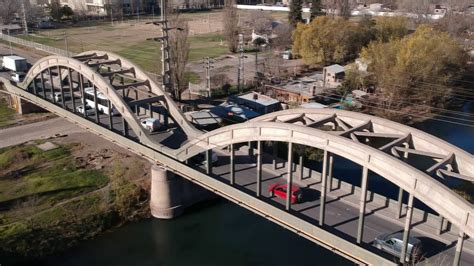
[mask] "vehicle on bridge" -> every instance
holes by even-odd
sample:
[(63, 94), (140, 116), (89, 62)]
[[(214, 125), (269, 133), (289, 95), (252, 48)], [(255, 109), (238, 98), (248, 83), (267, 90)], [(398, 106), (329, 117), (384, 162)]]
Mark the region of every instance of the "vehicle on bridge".
[[(403, 244), (403, 233), (387, 234), (386, 233), (378, 236), (374, 239), (373, 245), (377, 248), (397, 257), (400, 257)], [(409, 237), (408, 242), (406, 254), (406, 259), (405, 257), (406, 262), (415, 262), (420, 259), (421, 255), (422, 249), (421, 241), (417, 238), (413, 237)]]
[(18, 83), (23, 81), (26, 75), (26, 73), (22, 72), (15, 72), (11, 74), (11, 79), (16, 82)]
[(24, 72), (28, 71), (28, 64), (26, 59), (22, 57), (18, 56), (10, 55), (12, 56), (5, 56), (3, 57), (2, 68), (10, 71), (17, 72)]
[(90, 106), (86, 104), (85, 109), (83, 105), (78, 106), (76, 107), (76, 111), (79, 113), (89, 115), (87, 116), (92, 115), (96, 114), (95, 113), (95, 110)]
[[(207, 163), (206, 154), (204, 151), (203, 153), (199, 153), (199, 154), (195, 156), (193, 160), (196, 162), (200, 163), (205, 164)], [(212, 151), (211, 156), (211, 161), (212, 165), (217, 165), (219, 161), (218, 157), (216, 152)]]
[[(97, 108), (99, 112), (109, 115), (109, 111), (108, 104), (109, 106), (109, 100), (104, 96), (102, 92), (97, 91), (96, 93), (96, 97), (95, 98), (94, 95), (94, 88), (92, 87), (87, 87), (89, 88), (84, 88), (84, 95), (87, 105), (88, 105), (95, 109), (96, 104), (95, 99), (96, 98), (97, 98)], [(113, 116), (119, 116), (120, 114), (116, 108), (111, 103), (111, 112), (110, 114)]]
[[(286, 199), (287, 197), (287, 184), (285, 184), (275, 183), (268, 188), (268, 191), (271, 197), (276, 196), (282, 199)], [(291, 203), (293, 204), (301, 202), (303, 198), (301, 188), (295, 185), (291, 185)]]
[(64, 92), (64, 96), (62, 92), (54, 92), (54, 93), (49, 95), (49, 97), (50, 99), (55, 101), (56, 102), (62, 102), (64, 97), (64, 100), (67, 101), (71, 100), (71, 96), (70, 93)]
[(142, 119), (140, 122), (143, 128), (147, 129), (150, 132), (155, 132), (160, 130), (161, 128), (161, 124), (159, 120), (155, 118), (144, 118), (146, 119)]

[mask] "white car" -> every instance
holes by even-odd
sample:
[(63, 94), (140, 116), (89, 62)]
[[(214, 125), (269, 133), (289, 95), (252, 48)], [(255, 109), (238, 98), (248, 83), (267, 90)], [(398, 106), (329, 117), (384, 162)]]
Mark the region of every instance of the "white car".
[(142, 119), (141, 122), (142, 127), (150, 131), (150, 132), (154, 132), (160, 130), (161, 126), (161, 124), (159, 120), (155, 118), (145, 118), (147, 119)]
[(26, 75), (26, 74), (22, 72), (16, 73), (16, 72), (11, 74), (11, 79), (16, 82), (18, 82), (18, 83), (23, 81)]
[(85, 111), (85, 112), (88, 116), (90, 115), (94, 115), (95, 113), (95, 109), (94, 109), (88, 105), (87, 104), (85, 110), (83, 105), (81, 105), (76, 107), (76, 111), (79, 113), (84, 114), (84, 111)]
[[(62, 93), (60, 92), (55, 92), (48, 97), (52, 100), (54, 99), (55, 102), (62, 102)], [(71, 100), (71, 96), (69, 92), (65, 92), (64, 95), (65, 100), (67, 101)]]

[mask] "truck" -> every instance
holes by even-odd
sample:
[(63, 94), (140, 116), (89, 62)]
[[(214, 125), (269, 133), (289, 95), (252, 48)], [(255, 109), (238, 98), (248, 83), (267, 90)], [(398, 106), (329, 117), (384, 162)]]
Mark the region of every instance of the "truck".
[(11, 55), (13, 56), (4, 56), (3, 59), (2, 66), (4, 69), (16, 72), (27, 72), (28, 68), (27, 60), (23, 57), (15, 56)]

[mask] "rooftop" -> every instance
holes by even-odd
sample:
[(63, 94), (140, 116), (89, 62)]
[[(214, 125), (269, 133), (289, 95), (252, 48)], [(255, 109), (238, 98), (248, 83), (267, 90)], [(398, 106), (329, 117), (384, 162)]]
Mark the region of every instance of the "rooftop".
[(242, 95), (236, 97), (239, 98), (244, 99), (246, 100), (255, 102), (264, 106), (269, 106), (280, 103), (279, 102), (279, 101), (271, 97), (267, 96), (266, 95), (254, 92), (253, 92)]
[(333, 64), (333, 65), (325, 67), (325, 68), (327, 71), (328, 72), (337, 74), (338, 73), (344, 72), (345, 70), (346, 69), (342, 66), (338, 64)]
[(199, 111), (189, 112), (185, 114), (190, 121), (195, 124), (201, 126), (205, 126), (217, 124), (221, 122), (222, 120), (220, 117), (213, 113), (209, 110), (201, 110), (203, 111)]

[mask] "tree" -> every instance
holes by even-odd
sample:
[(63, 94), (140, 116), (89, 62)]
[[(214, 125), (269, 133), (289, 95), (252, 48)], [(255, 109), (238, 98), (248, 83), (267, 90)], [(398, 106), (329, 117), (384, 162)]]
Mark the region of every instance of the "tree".
[(49, 5), (50, 15), (54, 20), (59, 21), (60, 21), (63, 15), (62, 11), (63, 11), (59, 2), (60, 1), (51, 1), (51, 2)]
[(255, 30), (255, 34), (256, 33), (260, 35), (266, 35), (264, 34), (270, 35), (272, 32), (272, 27), (273, 19), (270, 13), (261, 11), (254, 11), (252, 12), (251, 12), (249, 17), (246, 23), (248, 28)]
[(290, 47), (291, 46), (292, 38), (292, 34), (291, 27), (289, 23), (285, 22), (280, 24), (274, 29), (274, 33), (275, 37), (271, 39), (271, 46), (276, 49), (283, 50)]
[(44, 9), (38, 6), (34, 5), (28, 5), (25, 10), (27, 23), (30, 24), (37, 24), (40, 20), (45, 14)]
[(223, 14), (224, 18), (224, 35), (226, 39), (228, 45), (229, 51), (234, 53), (237, 51), (238, 43), (238, 34), (239, 30), (238, 23), (237, 10), (235, 6), (235, 0), (226, 0), (228, 1)]
[(297, 24), (303, 21), (302, 14), (302, 0), (292, 0), (290, 4), (290, 11), (288, 17), (290, 24), (294, 27), (292, 28), (296, 28)]
[(309, 25), (299, 24), (293, 34), (293, 54), (302, 57), (306, 64), (323, 66), (332, 63), (341, 63), (349, 59), (356, 57), (362, 47), (369, 43), (371, 39), (371, 34), (365, 28), (338, 17), (323, 16), (315, 18)]
[(386, 42), (394, 38), (398, 39), (403, 37), (408, 34), (408, 19), (404, 17), (375, 17), (375, 35), (376, 39), (381, 41)]
[(181, 100), (181, 96), (182, 92), (186, 89), (187, 84), (186, 83), (185, 71), (188, 60), (189, 54), (189, 48), (190, 44), (188, 39), (189, 31), (189, 27), (187, 22), (183, 18), (179, 16), (179, 13), (175, 13), (170, 16), (169, 23), (169, 27), (175, 29), (170, 32), (169, 40), (170, 54), (171, 78), (173, 83), (174, 91), (174, 96), (178, 101)]
[[(415, 33), (400, 39), (393, 39), (387, 43), (374, 42), (362, 50), (361, 57), (370, 62), (369, 71), (374, 72), (374, 82), (377, 87), (377, 92), (381, 97), (383, 107), (390, 109), (401, 109), (407, 101), (431, 105), (442, 104), (452, 91), (447, 87), (442, 91), (439, 86), (448, 85), (450, 80), (462, 74), (465, 63), (465, 54), (458, 44), (449, 34), (438, 31), (428, 26), (420, 26)], [(438, 85), (436, 89), (426, 85), (434, 82)]]
[(74, 15), (74, 10), (73, 12), (72, 8), (67, 5), (66, 5), (62, 7), (61, 10), (62, 15), (67, 16), (65, 17), (69, 18)]
[(322, 11), (322, 7), (321, 0), (311, 0), (310, 18), (312, 21), (315, 17), (323, 15), (326, 14)]
[(20, 2), (17, 0), (0, 0), (0, 19), (3, 24), (10, 24), (12, 20), (15, 16), (15, 12), (19, 11), (20, 6)]
[(326, 12), (327, 14), (331, 14), (341, 16), (347, 18), (350, 16), (351, 4), (348, 0), (325, 0)]

